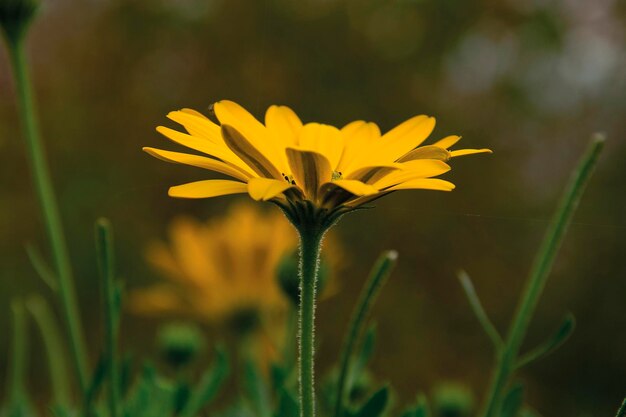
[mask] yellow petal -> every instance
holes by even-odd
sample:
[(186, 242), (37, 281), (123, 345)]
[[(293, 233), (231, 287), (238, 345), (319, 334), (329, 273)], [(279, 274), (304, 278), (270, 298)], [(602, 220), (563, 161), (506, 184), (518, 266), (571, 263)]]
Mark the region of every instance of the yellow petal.
[(443, 161), (426, 159), (424, 160), (415, 160), (399, 164), (402, 168), (402, 170), (389, 173), (373, 185), (379, 189), (385, 189), (410, 180), (437, 176), (449, 171), (451, 167)]
[(323, 184), (332, 180), (332, 171), (328, 159), (323, 155), (316, 152), (291, 148), (287, 148), (286, 153), (289, 165), (293, 176), (297, 186), (301, 188), (307, 197), (314, 201), (318, 201), (318, 191)]
[(265, 124), (267, 128), (274, 137), (277, 142), (282, 143), (286, 146), (292, 146), (296, 144), (298, 135), (303, 124), (293, 110), (285, 106), (272, 105), (267, 110), (265, 116)]
[(257, 148), (242, 134), (232, 126), (223, 124), (221, 127), (223, 139), (228, 147), (257, 174), (262, 177), (278, 179), (283, 178), (281, 174), (269, 159)]
[(346, 176), (345, 178), (349, 180), (357, 180), (367, 184), (373, 184), (379, 180), (383, 177), (394, 171), (401, 169), (401, 164), (397, 164), (395, 165), (376, 166), (366, 167), (360, 168)]
[(180, 124), (193, 136), (200, 138), (206, 139), (214, 143), (222, 143), (219, 126), (207, 118), (202, 116), (200, 113), (191, 113), (191, 109), (186, 109), (179, 111), (173, 111), (168, 113), (167, 117), (172, 120)]
[(226, 144), (217, 144), (207, 140), (202, 139), (162, 126), (160, 126), (155, 129), (163, 135), (174, 142), (181, 145), (220, 159), (224, 161), (232, 164), (250, 173), (252, 172), (249, 167), (226, 146)]
[(289, 188), (293, 188), (293, 186), (285, 181), (263, 178), (252, 178), (248, 183), (247, 191), (254, 200), (261, 201), (265, 201), (270, 200), (278, 196)]
[(448, 149), (458, 142), (461, 138), (461, 137), (456, 135), (452, 135), (444, 138), (432, 144), (434, 146), (436, 146), (444, 149)]
[(450, 191), (456, 188), (454, 184), (445, 180), (429, 178), (424, 178), (420, 179), (416, 179), (404, 182), (400, 184), (393, 186), (386, 191), (404, 190), (409, 189), (423, 189), (445, 191)]
[[(343, 173), (345, 175), (349, 174), (353, 166), (361, 167), (369, 161), (368, 157), (372, 147), (380, 138), (380, 130), (375, 123), (360, 121), (355, 121), (343, 127), (341, 130), (345, 145), (343, 154), (336, 170)], [(362, 163), (358, 163), (362, 159), (366, 160)]]
[(450, 153), (451, 157), (455, 157), (482, 153), (494, 153), (489, 149), (459, 149), (461, 150), (450, 151)]
[(327, 158), (330, 164), (330, 168), (334, 171), (337, 166), (342, 155), (344, 147), (343, 140), (339, 130), (332, 126), (316, 123), (307, 123), (300, 131), (298, 142), (301, 148), (322, 154)]
[(243, 181), (247, 181), (251, 175), (240, 169), (227, 163), (218, 160), (196, 155), (162, 150), (149, 147), (144, 147), (143, 150), (152, 156), (167, 162), (184, 164), (198, 167), (224, 174), (238, 179)]
[(424, 115), (420, 115), (412, 118), (401, 124), (382, 136), (380, 150), (374, 155), (379, 161), (393, 162), (418, 146), (428, 137), (434, 128), (435, 124), (435, 119)]
[(229, 125), (233, 127), (238, 131), (257, 149), (277, 166), (282, 170), (286, 170), (286, 159), (283, 152), (276, 145), (271, 139), (268, 131), (263, 124), (242, 107), (236, 103), (227, 100), (223, 100), (214, 104), (214, 111), (221, 125)]
[(324, 184), (323, 188), (325, 193), (332, 192), (332, 186), (338, 187), (348, 192), (353, 195), (358, 196), (363, 196), (376, 194), (380, 191), (375, 187), (356, 180), (336, 180), (329, 183)]
[(428, 145), (426, 146), (422, 146), (410, 151), (402, 157), (398, 159), (398, 162), (405, 162), (413, 160), (422, 159), (434, 159), (444, 161), (450, 160), (450, 152), (445, 148), (434, 145)]
[(248, 188), (246, 183), (228, 180), (204, 180), (171, 187), (170, 188), (168, 193), (170, 197), (197, 199), (195, 198), (207, 198), (231, 194), (246, 193)]

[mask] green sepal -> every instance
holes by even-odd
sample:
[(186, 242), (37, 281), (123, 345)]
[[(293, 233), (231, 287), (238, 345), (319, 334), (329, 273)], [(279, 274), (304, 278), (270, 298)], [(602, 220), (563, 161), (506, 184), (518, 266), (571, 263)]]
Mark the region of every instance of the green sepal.
[(529, 352), (523, 355), (517, 362), (516, 367), (520, 368), (529, 364), (530, 363), (543, 358), (556, 351), (559, 347), (563, 345), (573, 332), (575, 328), (575, 317), (570, 313), (568, 313), (555, 333), (545, 342)]

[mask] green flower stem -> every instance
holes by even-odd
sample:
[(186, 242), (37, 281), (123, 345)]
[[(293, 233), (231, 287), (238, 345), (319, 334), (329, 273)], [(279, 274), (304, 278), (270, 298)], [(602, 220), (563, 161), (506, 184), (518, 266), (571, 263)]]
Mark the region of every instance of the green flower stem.
[(114, 259), (111, 226), (107, 219), (99, 219), (96, 223), (96, 241), (104, 301), (105, 321), (104, 325), (105, 329), (105, 348), (107, 364), (107, 371), (109, 382), (108, 398), (109, 412), (109, 417), (116, 417), (120, 416), (119, 409), (119, 368), (117, 350), (119, 304), (116, 298), (116, 292), (114, 266)]
[(340, 358), (340, 370), (335, 401), (334, 417), (341, 417), (343, 412), (343, 406), (350, 361), (354, 347), (363, 331), (367, 316), (381, 288), (390, 274), (398, 256), (396, 251), (387, 251), (382, 254), (371, 271), (370, 276), (363, 289), (351, 318), (348, 332), (344, 340)]
[(48, 358), (48, 363), (54, 401), (54, 406), (68, 407), (70, 404), (70, 391), (67, 381), (67, 365), (63, 348), (62, 339), (54, 316), (49, 306), (43, 297), (36, 295), (29, 298), (26, 302), (26, 306), (32, 315), (40, 330), (47, 354)]
[(10, 392), (10, 402), (13, 407), (18, 406), (25, 400), (25, 385), (26, 363), (28, 344), (27, 340), (26, 317), (24, 307), (21, 301), (15, 300), (11, 304), (13, 323), (12, 348), (11, 354), (9, 380)]
[(84, 339), (77, 304), (70, 261), (56, 200), (51, 181), (42, 143), (39, 134), (34, 108), (33, 96), (24, 49), (24, 43), (21, 37), (12, 41), (7, 42), (15, 79), (19, 109), (22, 121), (29, 161), (49, 240), (59, 283), (63, 312), (68, 329), (73, 360), (82, 394), (86, 391), (87, 383), (87, 360)]
[(315, 417), (314, 372), (314, 330), (315, 302), (321, 244), (325, 229), (315, 224), (305, 224), (299, 227), (300, 241), (300, 298), (299, 321), (299, 343), (298, 347), (299, 361), (299, 374), (301, 417)]
[(482, 416), (487, 417), (496, 417), (500, 415), (502, 404), (510, 378), (515, 370), (519, 352), (533, 314), (552, 268), (554, 260), (583, 192), (588, 179), (591, 175), (604, 143), (604, 137), (595, 134), (590, 145), (573, 174), (546, 233), (532, 267), (523, 293), (519, 302), (503, 348), (498, 354), (490, 388), (487, 393), (484, 409)]

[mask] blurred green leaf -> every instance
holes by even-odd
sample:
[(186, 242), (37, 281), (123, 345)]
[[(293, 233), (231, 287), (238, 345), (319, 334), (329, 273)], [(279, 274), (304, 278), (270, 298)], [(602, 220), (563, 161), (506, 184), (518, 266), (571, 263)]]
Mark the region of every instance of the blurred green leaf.
[(278, 406), (274, 417), (298, 417), (300, 412), (299, 411), (299, 406), (298, 402), (294, 396), (285, 388), (281, 388), (278, 392)]
[(69, 370), (66, 360), (65, 352), (63, 348), (62, 338), (54, 315), (44, 298), (38, 295), (35, 295), (28, 298), (25, 305), (32, 315), (40, 330), (48, 361), (48, 365), (50, 377), (50, 381), (54, 398), (54, 406), (63, 410), (70, 404), (70, 390), (67, 377)]
[(204, 373), (196, 388), (192, 393), (186, 406), (180, 413), (180, 417), (194, 417), (206, 405), (211, 402), (218, 392), (225, 380), (229, 372), (228, 358), (226, 352), (223, 348), (219, 347), (216, 350), (216, 356), (215, 363), (210, 370)]
[(258, 417), (271, 417), (271, 409), (270, 398), (267, 385), (262, 376), (257, 366), (253, 360), (247, 357), (244, 367), (244, 378), (245, 390), (247, 397), (250, 401), (253, 409)]
[(367, 401), (357, 412), (353, 414), (353, 417), (378, 417), (383, 415), (387, 406), (389, 399), (389, 387), (385, 386), (373, 394)]
[(49, 265), (44, 259), (40, 252), (34, 245), (30, 243), (26, 243), (25, 247), (27, 255), (34, 269), (37, 274), (42, 280), (52, 291), (56, 292), (58, 289), (58, 281), (52, 269)]
[(524, 355), (518, 360), (517, 367), (520, 368), (530, 363), (543, 358), (547, 356), (556, 350), (565, 343), (565, 342), (572, 334), (575, 328), (575, 317), (569, 312), (559, 327), (552, 337), (542, 344)]
[(515, 384), (509, 391), (505, 397), (502, 406), (500, 417), (517, 417), (519, 414), (523, 404), (524, 392), (524, 388), (522, 384)]

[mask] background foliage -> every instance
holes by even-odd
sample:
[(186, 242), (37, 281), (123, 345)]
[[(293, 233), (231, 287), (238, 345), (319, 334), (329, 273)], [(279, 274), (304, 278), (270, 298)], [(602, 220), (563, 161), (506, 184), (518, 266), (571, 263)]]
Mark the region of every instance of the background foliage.
[[(564, 310), (571, 310), (579, 320), (575, 335), (555, 356), (525, 370), (531, 402), (546, 415), (611, 415), (622, 396), (626, 372), (626, 269), (623, 262), (626, 200), (622, 191), (626, 92), (624, 6), (617, 1), (359, 0), (178, 0), (93, 0), (87, 1), (47, 0), (29, 41), (40, 115), (68, 233), (90, 345), (101, 343), (92, 220), (102, 214), (110, 218), (116, 230), (119, 269), (130, 288), (155, 279), (143, 258), (146, 243), (165, 234), (169, 219), (181, 213), (204, 218), (223, 212), (233, 198), (195, 202), (172, 200), (166, 196), (167, 185), (204, 178), (204, 171), (160, 164), (139, 151), (141, 146), (165, 143), (154, 130), (169, 110), (187, 106), (203, 110), (214, 101), (225, 97), (240, 102), (260, 117), (270, 103), (288, 104), (306, 120), (318, 120), (340, 125), (354, 119), (374, 120), (385, 130), (418, 112), (437, 116), (436, 138), (458, 132), (468, 147), (490, 146), (496, 154), (476, 160), (457, 161), (452, 176), (458, 187), (454, 193), (404, 192), (381, 200), (376, 210), (348, 216), (337, 229), (341, 239), (351, 244), (339, 294), (325, 303), (319, 314), (320, 368), (334, 360), (349, 311), (370, 265), (357, 262), (373, 258), (385, 247), (399, 250), (400, 263), (374, 310), (381, 342), (372, 363), (378, 378), (391, 381), (406, 402), (419, 389), (428, 391), (440, 380), (464, 380), (476, 387), (486, 386), (491, 349), (475, 322), (454, 273), (460, 266), (470, 273), (497, 327), (507, 323), (521, 284), (559, 192), (592, 131), (606, 130), (610, 141), (564, 245), (528, 341), (542, 340), (559, 322)], [(0, 54), (0, 300), (5, 310), (0, 317), (0, 332), (7, 335), (9, 298), (44, 290), (29, 264), (22, 243), (44, 241), (27, 171), (4, 49)], [(121, 330), (123, 345), (136, 351), (153, 353), (156, 321), (129, 317)], [(34, 366), (31, 383), (44, 393), (46, 382)], [(7, 351), (7, 337), (1, 338), (0, 355)], [(40, 363), (40, 352), (32, 352), (34, 364)]]

